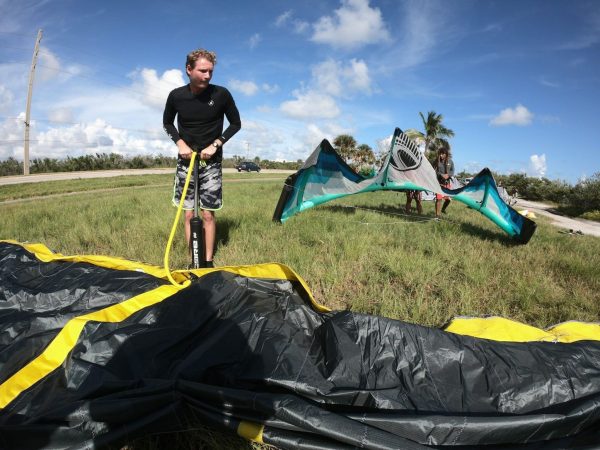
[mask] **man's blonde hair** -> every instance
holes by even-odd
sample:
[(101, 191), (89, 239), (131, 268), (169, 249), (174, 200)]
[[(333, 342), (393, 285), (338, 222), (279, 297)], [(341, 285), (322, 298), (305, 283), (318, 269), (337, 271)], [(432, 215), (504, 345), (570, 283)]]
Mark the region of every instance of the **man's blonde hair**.
[(193, 69), (197, 60), (203, 58), (209, 61), (214, 65), (216, 65), (217, 59), (216, 53), (214, 52), (203, 49), (198, 49), (191, 52), (187, 55), (186, 62), (186, 70), (188, 65)]

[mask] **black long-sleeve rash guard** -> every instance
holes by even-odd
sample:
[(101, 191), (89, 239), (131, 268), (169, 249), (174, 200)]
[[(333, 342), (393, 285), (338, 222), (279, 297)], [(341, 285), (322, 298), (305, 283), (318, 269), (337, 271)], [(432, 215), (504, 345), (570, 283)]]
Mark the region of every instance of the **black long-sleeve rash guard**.
[[(201, 94), (192, 94), (189, 84), (169, 92), (163, 115), (163, 126), (166, 132), (175, 143), (181, 138), (194, 150), (198, 151), (205, 148), (217, 139), (221, 140), (223, 144), (242, 128), (239, 112), (231, 94), (226, 88), (210, 84)], [(218, 161), (222, 160), (222, 150), (220, 147), (211, 159)], [(230, 125), (223, 131), (225, 117)], [(174, 125), (174, 120), (177, 115), (177, 129)]]

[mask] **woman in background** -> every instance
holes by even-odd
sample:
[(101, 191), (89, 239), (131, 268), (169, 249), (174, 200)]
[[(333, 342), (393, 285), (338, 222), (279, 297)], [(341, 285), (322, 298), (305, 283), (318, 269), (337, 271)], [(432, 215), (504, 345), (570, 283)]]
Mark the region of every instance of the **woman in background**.
[[(435, 167), (438, 180), (441, 187), (450, 188), (450, 180), (454, 175), (454, 164), (451, 158), (449, 148), (445, 147), (441, 147), (438, 151), (438, 154)], [(435, 208), (435, 213), (436, 219), (440, 219), (440, 213), (445, 213), (447, 208), (451, 201), (450, 197), (436, 193)], [(442, 199), (444, 201), (442, 207)]]

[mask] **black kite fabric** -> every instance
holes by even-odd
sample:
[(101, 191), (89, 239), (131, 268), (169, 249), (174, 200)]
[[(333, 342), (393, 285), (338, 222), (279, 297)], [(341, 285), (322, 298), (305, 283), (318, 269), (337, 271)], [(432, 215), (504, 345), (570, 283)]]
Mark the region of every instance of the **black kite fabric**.
[(158, 268), (109, 258), (54, 256), (45, 248), (4, 241), (0, 243), (0, 449), (98, 448), (148, 434), (185, 428), (191, 419), (209, 426), (224, 427), (243, 436), (283, 448), (394, 449), (453, 448), (521, 448), (525, 449), (591, 448), (600, 445), (600, 341), (583, 340), (567, 344), (548, 342), (499, 342), (348, 311), (328, 312), (318, 308), (301, 279), (284, 266), (273, 265), (239, 268), (206, 269), (194, 272), (199, 276), (184, 290), (169, 285)]

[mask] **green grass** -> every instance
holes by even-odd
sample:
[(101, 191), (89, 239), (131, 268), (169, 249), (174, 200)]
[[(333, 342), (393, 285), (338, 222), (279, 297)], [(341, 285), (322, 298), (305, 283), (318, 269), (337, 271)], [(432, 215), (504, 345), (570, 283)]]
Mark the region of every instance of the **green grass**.
[[(286, 174), (233, 174), (225, 177), (223, 209), (217, 213), (218, 231), (215, 261), (218, 265), (241, 265), (270, 262), (287, 264), (308, 282), (317, 301), (333, 309), (348, 309), (436, 327), (459, 315), (473, 316), (500, 315), (543, 328), (567, 320), (598, 321), (600, 317), (600, 238), (562, 234), (543, 217), (536, 219), (538, 229), (528, 245), (517, 245), (501, 230), (478, 213), (454, 201), (441, 223), (403, 215), (404, 193), (382, 192), (352, 196), (297, 214), (282, 225), (271, 220)], [(176, 210), (171, 204), (171, 175), (152, 175), (0, 187), (0, 200), (23, 199), (0, 204), (0, 238), (43, 243), (55, 251), (65, 254), (101, 254), (141, 261), (161, 266), (166, 243)], [(172, 252), (171, 268), (182, 268), (189, 264), (180, 226)], [(424, 201), (426, 219), (433, 217), (433, 203)], [(134, 448), (151, 449), (150, 440), (135, 443)], [(198, 448), (222, 448), (198, 437), (202, 442)], [(84, 191), (64, 196), (55, 194)], [(217, 442), (227, 439), (217, 434)]]
[[(536, 219), (539, 226), (529, 245), (517, 245), (503, 232), (483, 216), (455, 201), (443, 221), (439, 223), (403, 214), (404, 193), (379, 192), (348, 197), (298, 214), (282, 225), (271, 220), (285, 176), (281, 174), (226, 174), (224, 186), (224, 208), (217, 213), (218, 227), (216, 263), (220, 265), (241, 265), (268, 262), (288, 264), (307, 281), (318, 302), (335, 309), (350, 309), (438, 327), (455, 315), (501, 315), (542, 327), (566, 320), (596, 321), (600, 316), (600, 238), (561, 234), (542, 217)], [(171, 204), (171, 175), (149, 175), (87, 180), (62, 181), (0, 187), (0, 204), (0, 238), (41, 243), (62, 254), (100, 254), (121, 257), (162, 266), (164, 251), (176, 210)], [(189, 263), (181, 226), (171, 252), (171, 268), (183, 268)], [(433, 215), (433, 202), (424, 202), (426, 219)], [(23, 198), (15, 201), (17, 191)]]

